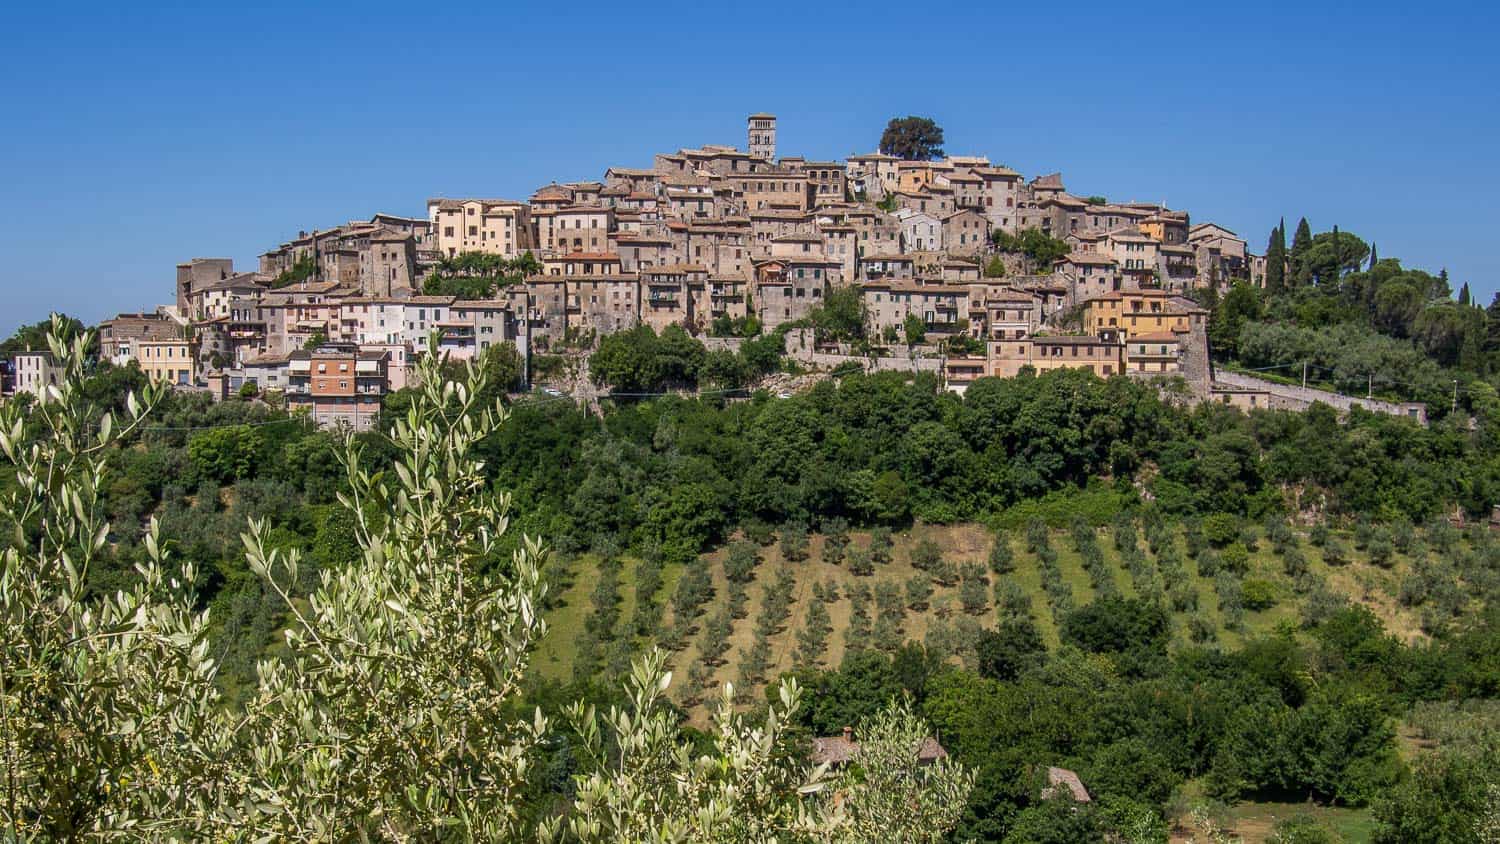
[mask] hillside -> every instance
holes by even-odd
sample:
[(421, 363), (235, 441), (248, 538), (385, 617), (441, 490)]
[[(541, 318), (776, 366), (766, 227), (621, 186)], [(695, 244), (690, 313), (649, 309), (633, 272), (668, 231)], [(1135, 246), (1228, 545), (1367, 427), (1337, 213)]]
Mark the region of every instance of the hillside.
[[(814, 585), (837, 584), (837, 599), (825, 602), (831, 629), (820, 667), (838, 666), (848, 648), (852, 608), (850, 589), (887, 583), (899, 586), (901, 599), (900, 636), (973, 666), (972, 637), (1007, 612), (1028, 611), (1049, 650), (1060, 645), (1059, 623), (1066, 610), (1043, 584), (1061, 581), (1071, 594), (1072, 606), (1084, 606), (1109, 589), (1127, 597), (1160, 593), (1170, 611), (1174, 644), (1213, 643), (1230, 650), (1249, 638), (1285, 627), (1297, 630), (1308, 615), (1324, 612), (1344, 599), (1369, 607), (1392, 634), (1405, 641), (1423, 639), (1423, 604), (1434, 614), (1434, 599), (1418, 600), (1418, 594), (1451, 594), (1446, 612), (1468, 607), (1451, 570), (1433, 563), (1434, 547), (1449, 548), (1448, 559), (1460, 559), (1467, 553), (1468, 543), (1452, 535), (1415, 530), (1405, 537), (1363, 537), (1350, 530), (1334, 530), (1319, 548), (1305, 528), (1294, 531), (1292, 545), (1306, 560), (1307, 574), (1294, 578), (1261, 527), (1247, 529), (1256, 547), (1248, 553), (1243, 571), (1207, 574), (1199, 567), (1238, 553), (1221, 551), (1198, 557), (1181, 524), (1171, 526), (1156, 551), (1137, 528), (1138, 559), (1133, 573), (1112, 526), (1092, 530), (1108, 581), (1090, 576), (1072, 530), (1048, 530), (1048, 544), (1056, 555), (1057, 580), (1050, 577), (1042, 557), (1028, 547), (1027, 531), (1005, 531), (1015, 568), (1002, 574), (989, 567), (993, 535), (983, 526), (971, 523), (950, 526), (918, 525), (893, 537), (892, 561), (866, 577), (822, 560), (826, 536), (811, 535), (807, 560), (787, 564), (777, 543), (757, 547), (761, 560), (749, 585), (746, 611), (733, 621), (724, 663), (711, 672), (712, 683), (741, 682), (739, 660), (752, 649), (755, 627), (768, 591), (785, 565), (794, 584), (788, 613), (769, 638), (768, 680), (796, 666), (797, 635), (814, 600)], [(571, 677), (586, 619), (595, 612), (594, 593), (601, 579), (598, 557), (584, 556), (559, 565), (553, 576), (559, 603), (547, 616), (551, 629), (535, 664), (546, 677), (562, 680)], [(965, 613), (961, 582), (935, 583), (926, 607), (913, 609), (907, 591), (908, 581), (922, 573), (912, 565), (913, 550), (924, 539), (937, 544), (944, 561), (961, 570), (965, 562), (984, 567), (983, 605)], [(712, 576), (713, 594), (689, 624), (691, 635), (671, 659), (681, 678), (699, 660), (705, 625), (725, 607), (730, 590), (724, 567), (727, 551), (722, 548), (701, 558)], [(621, 560), (614, 648), (626, 641), (636, 609), (638, 558)], [(656, 600), (665, 604), (661, 631), (672, 631), (679, 622), (669, 600), (684, 567), (667, 566)], [(705, 713), (685, 681), (673, 687), (700, 722)], [(850, 532), (851, 548), (869, 549), (870, 531)], [(1172, 575), (1174, 554), (1181, 558), (1182, 575)], [(872, 595), (869, 612), (872, 622), (880, 615)], [(1019, 595), (1027, 608), (1021, 611), (1008, 595)], [(872, 647), (890, 643), (862, 636)], [(1329, 557), (1348, 557), (1342, 565), (1330, 564)], [(645, 645), (645, 637), (633, 637), (632, 647)], [(762, 683), (751, 694), (759, 700)]]

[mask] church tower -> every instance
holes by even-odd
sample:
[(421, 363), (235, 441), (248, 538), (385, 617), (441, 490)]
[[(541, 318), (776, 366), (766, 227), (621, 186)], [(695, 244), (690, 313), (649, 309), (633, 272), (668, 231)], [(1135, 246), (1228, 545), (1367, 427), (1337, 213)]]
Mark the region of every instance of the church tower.
[(770, 161), (775, 160), (776, 150), (776, 118), (773, 114), (761, 113), (749, 115), (748, 122), (748, 152), (753, 157), (757, 157)]

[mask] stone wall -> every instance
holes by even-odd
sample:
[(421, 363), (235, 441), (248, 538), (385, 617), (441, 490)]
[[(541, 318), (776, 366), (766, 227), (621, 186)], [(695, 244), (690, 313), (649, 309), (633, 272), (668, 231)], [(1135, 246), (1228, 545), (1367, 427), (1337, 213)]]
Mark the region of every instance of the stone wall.
[(915, 356), (904, 352), (894, 357), (882, 357), (874, 358), (854, 355), (846, 345), (819, 349), (815, 346), (812, 329), (794, 329), (785, 334), (785, 354), (804, 365), (830, 369), (851, 362), (857, 362), (868, 372), (890, 371), (909, 372), (929, 372), (940, 375), (943, 370), (943, 359), (937, 352), (935, 347), (916, 347)]
[(1322, 402), (1344, 413), (1356, 406), (1372, 412), (1415, 419), (1425, 425), (1427, 421), (1426, 408), (1423, 403), (1399, 403), (1346, 395), (1313, 388), (1283, 384), (1241, 373), (1219, 369), (1215, 372), (1214, 381), (1234, 387), (1264, 391), (1272, 396), (1272, 407), (1303, 411), (1314, 402)]

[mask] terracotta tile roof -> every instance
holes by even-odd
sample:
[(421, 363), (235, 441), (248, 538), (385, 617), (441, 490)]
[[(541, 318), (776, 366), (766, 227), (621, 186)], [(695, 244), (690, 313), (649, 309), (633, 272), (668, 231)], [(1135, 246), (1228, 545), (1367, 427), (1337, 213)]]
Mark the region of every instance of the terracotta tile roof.
[(1058, 259), (1057, 263), (1068, 263), (1082, 265), (1113, 266), (1116, 262), (1108, 257), (1100, 254), (1084, 252), (1080, 253), (1074, 252), (1063, 258)]
[(1046, 799), (1058, 793), (1059, 789), (1066, 789), (1076, 802), (1090, 802), (1091, 798), (1077, 774), (1070, 770), (1056, 767), (1047, 767), (1048, 786), (1042, 790), (1041, 797)]

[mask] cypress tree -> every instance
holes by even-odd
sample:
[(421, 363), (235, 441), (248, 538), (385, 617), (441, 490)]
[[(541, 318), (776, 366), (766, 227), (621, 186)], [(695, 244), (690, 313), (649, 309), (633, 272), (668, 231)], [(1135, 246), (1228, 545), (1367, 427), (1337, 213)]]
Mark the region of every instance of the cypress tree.
[(1370, 249), (1369, 266), (1369, 270), (1374, 270), (1378, 262), (1378, 252), (1376, 243), (1372, 241)]
[(1285, 244), (1284, 219), (1271, 233), (1266, 252), (1266, 288), (1268, 292), (1276, 293), (1282, 291), (1285, 286)]
[(1471, 295), (1468, 283), (1466, 281), (1461, 287), (1458, 298), (1459, 305), (1468, 306), (1472, 304), (1471, 299)]
[(1310, 273), (1305, 266), (1305, 256), (1312, 243), (1312, 236), (1308, 222), (1304, 216), (1299, 222), (1294, 235), (1290, 251), (1290, 266), (1292, 277), (1292, 286), (1305, 286), (1310, 280)]

